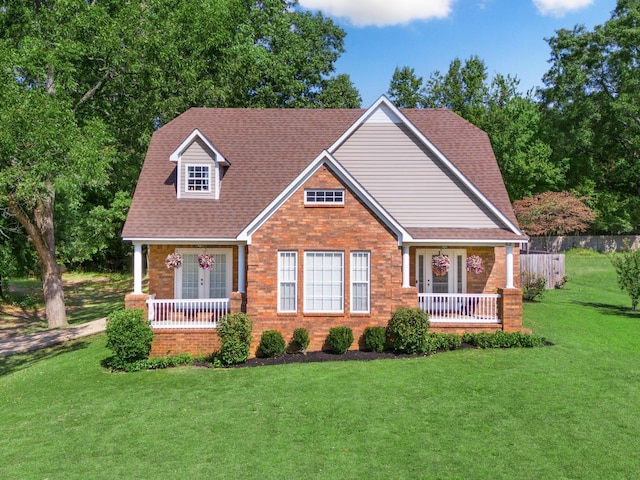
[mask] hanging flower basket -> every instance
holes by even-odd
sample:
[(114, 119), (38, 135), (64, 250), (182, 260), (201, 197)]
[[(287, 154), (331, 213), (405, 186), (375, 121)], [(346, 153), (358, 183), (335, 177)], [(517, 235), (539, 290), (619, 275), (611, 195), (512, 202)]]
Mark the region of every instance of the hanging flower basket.
[(448, 272), (450, 265), (450, 260), (448, 256), (443, 254), (438, 255), (433, 257), (432, 262), (432, 272), (437, 276), (444, 276)]
[(215, 262), (215, 260), (213, 256), (205, 253), (198, 255), (198, 261), (199, 267), (205, 270), (209, 270), (214, 266)]
[(475, 274), (479, 274), (483, 272), (483, 261), (481, 257), (477, 255), (472, 255), (466, 258), (466, 270), (474, 272)]
[(168, 255), (167, 256), (165, 260), (165, 265), (166, 265), (168, 269), (174, 269), (181, 268), (183, 261), (182, 255), (178, 253), (172, 253)]

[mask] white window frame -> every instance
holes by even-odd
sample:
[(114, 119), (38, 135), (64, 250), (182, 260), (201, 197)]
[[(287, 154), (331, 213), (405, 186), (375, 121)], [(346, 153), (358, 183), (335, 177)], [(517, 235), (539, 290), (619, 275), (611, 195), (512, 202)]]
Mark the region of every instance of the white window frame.
[[(305, 193), (304, 202), (307, 205), (344, 205), (345, 201), (345, 189), (307, 189), (303, 192)], [(320, 194), (321, 199), (317, 196)], [(336, 198), (337, 195), (340, 198)]]
[[(230, 298), (233, 286), (233, 250), (230, 248), (177, 248), (174, 252), (183, 255), (187, 254), (196, 255), (203, 253), (216, 254), (226, 254), (226, 298)], [(182, 299), (182, 267), (174, 269), (174, 299)], [(205, 275), (203, 289), (205, 295), (198, 298), (208, 298), (209, 286), (209, 279), (210, 271), (205, 271), (199, 268), (199, 273)]]
[[(371, 270), (371, 261), (370, 252), (366, 251), (352, 251), (350, 257), (350, 311), (353, 313), (370, 313), (371, 303), (371, 286), (370, 282)], [(366, 285), (367, 289), (367, 308), (364, 310), (358, 310), (354, 308), (354, 297), (355, 285)], [(355, 256), (361, 256), (366, 258), (366, 280), (355, 280)]]
[[(185, 193), (189, 194), (206, 193), (212, 193), (212, 167), (215, 165), (205, 164), (196, 164), (190, 163), (185, 165)], [(189, 188), (189, 180), (195, 181), (200, 179), (199, 178), (193, 177), (189, 174), (189, 168), (198, 168), (207, 169), (207, 176), (206, 176), (208, 188), (207, 189), (195, 190), (197, 189), (191, 190)]]
[[(285, 313), (296, 313), (298, 309), (298, 252), (294, 251), (278, 251), (278, 283), (277, 292), (278, 312)], [(294, 306), (293, 310), (284, 309), (282, 305), (281, 288), (283, 284), (291, 284), (294, 283), (294, 297), (293, 302)], [(287, 280), (283, 279), (283, 265), (282, 261), (285, 256), (290, 256), (291, 254), (295, 260), (295, 263), (293, 275), (293, 280)]]
[[(344, 251), (305, 251), (304, 254), (304, 313), (344, 313), (344, 272), (345, 268), (344, 259)], [(308, 291), (310, 268), (309, 269), (310, 264), (309, 257), (312, 255), (333, 255), (331, 256), (339, 255), (341, 260), (340, 292), (340, 308), (332, 310), (328, 309), (315, 310), (309, 307), (310, 299), (308, 296)]]

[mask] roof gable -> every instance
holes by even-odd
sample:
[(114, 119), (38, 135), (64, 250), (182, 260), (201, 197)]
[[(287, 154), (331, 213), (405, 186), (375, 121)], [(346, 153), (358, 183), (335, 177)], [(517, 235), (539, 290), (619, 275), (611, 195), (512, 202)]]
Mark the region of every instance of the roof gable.
[[(391, 102), (383, 95), (366, 111), (359, 118), (328, 150), (347, 166), (351, 170), (353, 163), (342, 158), (338, 155), (339, 151), (360, 130), (368, 125), (387, 124), (392, 124), (406, 129), (405, 134), (415, 138), (419, 146), (424, 147), (426, 155), (430, 153), (435, 161), (441, 166), (444, 174), (451, 176), (451, 181), (443, 182), (450, 189), (458, 189), (463, 196), (469, 198), (473, 202), (467, 202), (466, 210), (469, 217), (485, 216), (484, 224), (474, 225), (479, 228), (495, 227), (502, 228), (506, 227), (514, 233), (521, 234), (517, 225), (489, 200), (460, 169), (455, 166), (439, 148), (427, 138), (423, 132), (419, 129)], [(429, 222), (433, 226), (445, 226), (443, 225), (433, 225), (433, 219), (423, 216), (421, 220), (411, 215), (407, 211), (407, 215), (397, 216), (398, 220), (402, 222), (405, 227), (426, 227)], [(375, 188), (373, 183), (361, 177), (361, 183), (375, 195), (385, 190), (394, 189), (394, 184), (382, 186), (382, 182), (378, 182), (379, 188)], [(371, 167), (371, 162), (366, 161), (367, 154), (376, 154), (377, 146), (373, 146), (372, 151), (357, 155), (366, 168)], [(380, 198), (381, 203), (394, 215), (400, 211), (394, 207), (398, 202), (387, 203)], [(409, 192), (405, 192), (408, 200), (418, 198)], [(417, 212), (423, 206), (414, 204), (411, 209)], [(388, 198), (398, 200), (398, 196), (393, 195), (389, 192)], [(376, 134), (369, 136), (372, 145), (376, 138)], [(431, 197), (423, 196), (425, 200), (436, 197), (437, 191)], [(387, 146), (392, 151), (397, 146), (394, 142), (393, 146)], [(406, 173), (412, 177), (416, 172), (410, 171)], [(386, 182), (388, 178), (377, 176)], [(427, 203), (424, 207), (434, 208)], [(355, 147), (362, 149), (362, 143)], [(463, 198), (459, 195), (458, 202)]]
[(396, 236), (400, 245), (404, 242), (411, 240), (411, 235), (394, 219), (384, 209), (355, 179), (326, 149), (317, 157), (259, 214), (238, 236), (238, 240), (244, 240), (251, 244), (251, 235), (257, 230), (300, 188), (324, 165), (328, 166), (337, 176), (341, 182), (375, 214)]
[(228, 163), (224, 157), (207, 137), (196, 128), (195, 128), (191, 134), (186, 138), (182, 142), (169, 156), (169, 160), (173, 162), (178, 162), (182, 156), (193, 143), (198, 140), (203, 144), (205, 148), (209, 150), (209, 154), (218, 162), (228, 164)]

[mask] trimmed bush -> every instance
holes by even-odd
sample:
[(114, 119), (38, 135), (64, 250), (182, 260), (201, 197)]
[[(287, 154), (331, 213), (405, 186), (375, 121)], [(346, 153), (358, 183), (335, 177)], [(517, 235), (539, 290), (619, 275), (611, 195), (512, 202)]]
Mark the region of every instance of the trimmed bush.
[(297, 328), (293, 331), (293, 335), (291, 340), (289, 344), (289, 351), (292, 353), (304, 353), (308, 347), (310, 342), (309, 332), (306, 328)]
[(113, 351), (113, 356), (107, 359), (107, 364), (110, 368), (122, 370), (126, 370), (127, 365), (137, 361), (146, 360), (149, 355), (153, 338), (153, 332), (148, 322), (145, 317), (145, 312), (141, 309), (122, 309), (111, 313), (108, 317), (106, 329), (107, 339), (106, 347)]
[(389, 342), (394, 351), (402, 353), (420, 353), (424, 351), (425, 347), (425, 338), (430, 324), (427, 313), (418, 308), (399, 308), (393, 314), (388, 323), (387, 330)]
[(327, 337), (327, 344), (330, 350), (338, 354), (342, 354), (346, 353), (348, 349), (354, 341), (354, 337), (351, 328), (344, 326), (340, 326), (331, 328)]
[(220, 363), (224, 366), (241, 363), (246, 361), (249, 355), (250, 351), (252, 324), (250, 317), (243, 313), (232, 313), (224, 316), (222, 320), (219, 322), (217, 332), (221, 342), (221, 346), (219, 354)]
[(267, 330), (262, 333), (260, 343), (257, 351), (257, 355), (264, 358), (277, 356), (285, 353), (286, 346), (285, 341), (281, 332), (277, 330)]
[(534, 301), (537, 299), (541, 299), (545, 291), (546, 281), (546, 277), (533, 272), (526, 271), (521, 273), (521, 281), (523, 300), (528, 301)]
[(517, 347), (524, 348), (529, 348), (543, 346), (545, 342), (545, 338), (536, 335), (519, 332), (506, 332), (499, 330), (492, 333), (468, 333), (463, 335), (463, 341), (468, 344), (480, 348), (513, 348)]
[(428, 333), (425, 337), (425, 344), (424, 353), (432, 353), (439, 350), (446, 351), (454, 350), (460, 347), (463, 338), (459, 335), (450, 333)]
[(377, 326), (371, 327), (366, 327), (364, 331), (364, 341), (366, 349), (370, 351), (377, 352), (383, 352), (386, 347), (386, 339), (387, 335), (385, 327)]

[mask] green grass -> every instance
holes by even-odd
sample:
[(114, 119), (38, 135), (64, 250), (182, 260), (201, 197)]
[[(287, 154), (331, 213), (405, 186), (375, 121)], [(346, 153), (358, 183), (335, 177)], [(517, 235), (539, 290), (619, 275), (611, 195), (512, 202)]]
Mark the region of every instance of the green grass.
[[(63, 275), (63, 279), (67, 319), (70, 325), (80, 324), (105, 317), (114, 310), (124, 307), (124, 296), (131, 291), (132, 285), (131, 275), (76, 272), (68, 272)], [(9, 281), (9, 299), (4, 305), (0, 305), (0, 329), (11, 329), (20, 334), (30, 333), (47, 329), (44, 311), (44, 304), (41, 281), (36, 278), (16, 278)]]
[(209, 478), (365, 478), (612, 479), (636, 478), (640, 469), (640, 316), (627, 311), (628, 298), (618, 289), (612, 267), (605, 256), (571, 253), (567, 260), (569, 282), (564, 290), (548, 292), (541, 303), (525, 305), (525, 325), (554, 342), (554, 347), (506, 350), (463, 350), (424, 358), (367, 362), (343, 362), (225, 370), (187, 368), (111, 375), (98, 364), (107, 354), (104, 335), (47, 351), (0, 360), (0, 479), (117, 478), (156, 479)]

